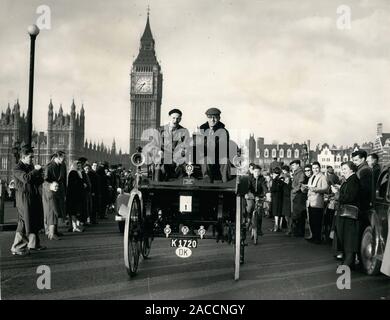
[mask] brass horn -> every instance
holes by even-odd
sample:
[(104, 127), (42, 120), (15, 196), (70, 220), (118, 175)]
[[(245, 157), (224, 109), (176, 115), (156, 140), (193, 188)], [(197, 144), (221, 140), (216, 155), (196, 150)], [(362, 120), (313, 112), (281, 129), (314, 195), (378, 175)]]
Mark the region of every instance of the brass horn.
[(132, 154), (130, 158), (131, 163), (136, 167), (141, 167), (146, 161), (146, 159), (144, 155), (140, 152), (136, 152)]

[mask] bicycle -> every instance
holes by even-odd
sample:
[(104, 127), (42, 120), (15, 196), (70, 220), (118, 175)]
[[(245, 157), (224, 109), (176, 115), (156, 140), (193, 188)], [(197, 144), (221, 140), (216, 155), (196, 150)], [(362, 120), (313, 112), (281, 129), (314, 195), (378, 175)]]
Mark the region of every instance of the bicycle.
[(260, 223), (260, 230), (261, 228), (262, 217), (263, 211), (263, 203), (264, 199), (261, 199), (256, 197), (255, 202), (255, 206), (253, 212), (252, 212), (250, 220), (248, 224), (248, 230), (252, 240), (253, 240), (254, 245), (257, 245), (258, 239), (258, 233), (259, 221)]

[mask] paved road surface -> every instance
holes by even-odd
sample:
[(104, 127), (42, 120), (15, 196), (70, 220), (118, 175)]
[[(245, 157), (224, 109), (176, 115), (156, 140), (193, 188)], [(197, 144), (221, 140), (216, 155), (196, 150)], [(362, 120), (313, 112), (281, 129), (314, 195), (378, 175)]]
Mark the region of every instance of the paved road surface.
[[(233, 247), (226, 244), (217, 243), (213, 240), (201, 240), (199, 246), (188, 259), (181, 259), (176, 256), (167, 239), (154, 239), (150, 259), (140, 261), (139, 272), (135, 278), (129, 279), (125, 270), (123, 260), (123, 239), (111, 215), (109, 220), (88, 228), (85, 233), (68, 233), (59, 241), (42, 241), (49, 249), (23, 257), (14, 257), (9, 252), (14, 232), (1, 232), (1, 291), (2, 299), (186, 299), (373, 299), (390, 299), (390, 279), (384, 276), (370, 277), (360, 273), (352, 273), (351, 290), (339, 290), (336, 286), (337, 276), (336, 272), (337, 262), (333, 259), (330, 246), (311, 244), (300, 238), (290, 238), (281, 233), (272, 233), (266, 230), (272, 225), (270, 220), (265, 220), (266, 232), (257, 246), (250, 244), (246, 251), (246, 262), (241, 268), (241, 280), (233, 281), (234, 265)], [(36, 284), (38, 276), (36, 272), (39, 265), (48, 265), (51, 269), (51, 290), (38, 290)]]

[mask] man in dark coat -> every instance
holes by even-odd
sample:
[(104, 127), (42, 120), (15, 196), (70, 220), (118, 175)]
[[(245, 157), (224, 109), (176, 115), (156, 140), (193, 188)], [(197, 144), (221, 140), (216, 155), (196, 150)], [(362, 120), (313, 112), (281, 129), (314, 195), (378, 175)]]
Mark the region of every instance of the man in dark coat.
[(305, 175), (302, 169), (300, 160), (293, 160), (290, 164), (293, 172), (293, 176), (291, 190), (291, 199), (292, 221), (292, 231), (293, 235), (298, 236), (304, 236), (304, 221), (306, 209), (306, 197), (302, 190), (302, 185), (305, 179)]
[(362, 211), (363, 219), (367, 218), (367, 211), (372, 207), (373, 195), (373, 175), (372, 171), (368, 165), (366, 161), (367, 156), (367, 152), (363, 150), (358, 150), (352, 153), (352, 162), (356, 165), (358, 169), (356, 174), (359, 179), (360, 183), (360, 210)]
[(81, 214), (80, 219), (81, 224), (86, 224), (87, 221), (89, 217), (90, 212), (89, 211), (90, 196), (91, 184), (87, 175), (85, 171), (83, 170), (85, 165), (86, 164), (88, 159), (84, 157), (80, 157), (78, 160), (80, 163), (82, 167), (81, 173), (82, 175), (83, 183), (87, 186), (83, 189), (82, 196), (82, 210)]
[(42, 195), (44, 214), (44, 220), (46, 232), (50, 240), (59, 240), (57, 228), (58, 224), (58, 219), (65, 217), (65, 197), (66, 191), (65, 187), (66, 183), (66, 175), (64, 175), (64, 171), (62, 166), (65, 158), (65, 153), (61, 151), (57, 151), (53, 156), (51, 161), (45, 166), (44, 173), (44, 179)]
[(381, 168), (378, 162), (379, 162), (379, 158), (377, 154), (375, 153), (373, 153), (367, 156), (367, 162), (369, 166), (372, 170), (373, 174), (373, 182), (374, 186), (373, 186), (375, 189), (381, 170)]
[(97, 201), (99, 185), (97, 173), (95, 172), (89, 164), (87, 164), (84, 169), (86, 172), (88, 177), (91, 184), (91, 191), (90, 189), (91, 194), (90, 213), (91, 224), (97, 224), (98, 204), (98, 199)]
[(283, 214), (283, 187), (284, 183), (280, 176), (282, 170), (278, 167), (276, 167), (273, 172), (272, 177), (272, 182), (270, 190), (271, 194), (271, 205), (272, 213), (275, 219), (275, 223), (274, 225), (273, 232), (282, 232)]
[[(359, 206), (361, 218), (359, 225), (359, 246), (364, 231), (366, 227), (370, 224), (368, 214), (369, 209), (372, 207), (374, 191), (373, 174), (372, 170), (368, 165), (366, 161), (367, 157), (367, 152), (364, 150), (358, 150), (352, 153), (352, 159), (353, 163), (357, 166), (357, 170), (356, 174), (359, 179), (360, 188), (359, 197)], [(361, 257), (358, 262), (361, 264)], [(358, 251), (360, 253), (360, 247)]]
[(100, 163), (97, 168), (96, 171), (98, 178), (98, 183), (99, 187), (98, 191), (99, 199), (99, 206), (98, 210), (100, 219), (106, 219), (106, 210), (107, 206), (109, 203), (109, 185), (108, 178), (105, 172), (106, 167), (108, 170), (108, 164), (104, 163)]
[[(206, 111), (208, 121), (200, 126), (200, 129), (204, 137), (205, 155), (205, 163), (202, 164), (202, 169), (203, 179), (207, 182), (213, 183), (219, 171), (223, 182), (227, 182), (230, 178), (230, 173), (229, 166), (230, 168), (229, 155), (229, 133), (224, 124), (220, 120), (221, 111), (216, 108), (211, 108)], [(215, 158), (213, 155), (213, 150), (215, 153)]]
[[(253, 175), (249, 179), (249, 192), (246, 196), (247, 207), (246, 208), (249, 218), (252, 214), (255, 207), (255, 201), (259, 201), (263, 198), (264, 200), (265, 195), (268, 191), (267, 184), (265, 178), (261, 175), (262, 169), (259, 165), (253, 165)], [(262, 230), (262, 211), (258, 216), (258, 224), (257, 226), (259, 231), (257, 232), (261, 235), (263, 235)]]
[(45, 248), (40, 245), (38, 233), (43, 226), (43, 217), (42, 200), (39, 188), (43, 182), (43, 174), (41, 166), (37, 164), (33, 165), (34, 152), (32, 148), (28, 146), (24, 146), (21, 151), (21, 158), (14, 170), (14, 176), (16, 191), (16, 205), (18, 213), (18, 224), (14, 241), (11, 250), (12, 254), (17, 255), (23, 255), (28, 254), (29, 250), (39, 250)]

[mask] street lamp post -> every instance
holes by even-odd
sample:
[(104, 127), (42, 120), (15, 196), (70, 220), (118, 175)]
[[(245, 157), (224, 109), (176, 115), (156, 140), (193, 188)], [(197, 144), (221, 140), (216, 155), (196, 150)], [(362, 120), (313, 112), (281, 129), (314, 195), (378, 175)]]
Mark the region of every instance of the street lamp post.
[(31, 41), (30, 44), (30, 63), (29, 86), (29, 96), (28, 100), (27, 123), (27, 143), (31, 148), (32, 144), (32, 126), (33, 104), (33, 97), (34, 75), (34, 69), (35, 47), (35, 42), (36, 38), (40, 31), (38, 27), (35, 24), (28, 27), (28, 32), (30, 36)]

